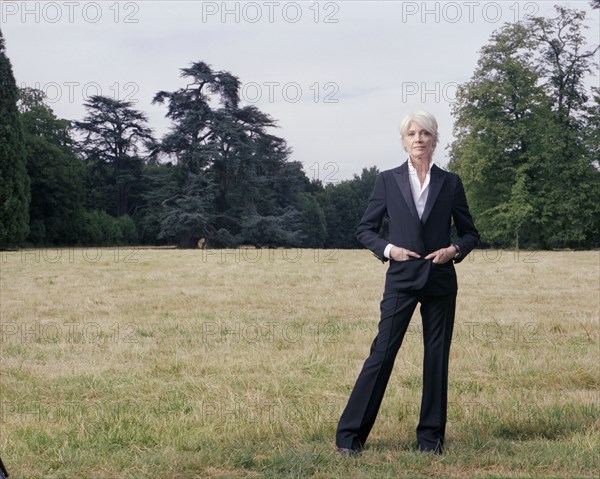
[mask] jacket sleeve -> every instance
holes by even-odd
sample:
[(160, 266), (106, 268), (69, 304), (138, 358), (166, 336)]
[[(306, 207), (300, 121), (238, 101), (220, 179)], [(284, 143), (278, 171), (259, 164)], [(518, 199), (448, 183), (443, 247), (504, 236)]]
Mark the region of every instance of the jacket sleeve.
[(457, 176), (452, 212), (453, 219), (459, 238), (457, 244), (460, 249), (461, 255), (454, 261), (457, 263), (461, 262), (473, 249), (478, 244), (480, 236), (475, 226), (467, 204), (467, 200), (461, 179)]
[(373, 252), (376, 257), (383, 262), (388, 260), (384, 255), (384, 251), (389, 242), (381, 236), (380, 232), (382, 223), (387, 210), (387, 203), (385, 183), (383, 174), (379, 173), (376, 179), (374, 188), (365, 211), (356, 232), (358, 241), (364, 246)]

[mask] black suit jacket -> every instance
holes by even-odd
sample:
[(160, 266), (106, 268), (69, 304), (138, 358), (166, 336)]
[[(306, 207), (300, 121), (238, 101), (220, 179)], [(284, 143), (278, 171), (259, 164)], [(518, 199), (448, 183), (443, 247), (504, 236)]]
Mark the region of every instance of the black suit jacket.
[[(384, 250), (389, 243), (414, 251), (420, 255), (419, 259), (411, 258), (405, 261), (397, 261), (391, 260), (386, 277), (386, 291), (394, 290), (421, 291), (425, 294), (440, 295), (456, 292), (457, 284), (454, 262), (459, 263), (476, 246), (479, 237), (468, 208), (463, 186), (458, 175), (441, 169), (435, 165), (431, 166), (428, 197), (422, 217), (420, 220), (412, 197), (409, 179), (408, 161), (399, 167), (381, 172), (378, 176), (366, 210), (357, 230), (357, 237), (360, 243), (372, 251), (381, 261), (385, 262)], [(442, 265), (424, 259), (429, 253), (451, 245), (451, 220), (455, 224), (459, 239), (456, 243), (460, 247), (461, 256)], [(389, 217), (389, 241), (381, 236), (380, 231), (385, 214)]]

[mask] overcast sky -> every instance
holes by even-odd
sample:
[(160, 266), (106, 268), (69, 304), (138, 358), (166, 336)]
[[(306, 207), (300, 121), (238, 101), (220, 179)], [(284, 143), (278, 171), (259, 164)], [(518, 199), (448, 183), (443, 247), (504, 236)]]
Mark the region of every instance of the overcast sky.
[[(396, 166), (406, 159), (396, 127), (404, 114), (419, 107), (432, 112), (439, 120), (441, 140), (433, 160), (444, 166), (448, 160), (445, 148), (452, 140), (451, 106), (457, 85), (468, 80), (475, 69), (479, 49), (488, 42), (490, 34), (504, 23), (522, 19), (527, 13), (554, 17), (553, 3), (587, 10), (590, 43), (599, 43), (599, 10), (592, 10), (588, 1), (554, 2), (481, 1), (447, 2), (303, 1), (209, 2), (191, 1), (13, 2), (1, 0), (0, 22), (18, 85), (44, 89), (57, 116), (74, 120), (84, 117), (83, 102), (88, 95), (98, 94), (137, 101), (136, 107), (146, 113), (158, 138), (169, 128), (165, 106), (150, 104), (157, 90), (172, 91), (185, 85), (179, 70), (196, 61), (204, 61), (217, 70), (227, 70), (239, 78), (243, 84), (242, 99), (274, 117), (279, 126), (275, 133), (286, 139), (293, 150), (292, 159), (303, 162), (308, 177), (341, 181), (374, 164), (383, 170)], [(598, 77), (588, 81), (598, 84)]]

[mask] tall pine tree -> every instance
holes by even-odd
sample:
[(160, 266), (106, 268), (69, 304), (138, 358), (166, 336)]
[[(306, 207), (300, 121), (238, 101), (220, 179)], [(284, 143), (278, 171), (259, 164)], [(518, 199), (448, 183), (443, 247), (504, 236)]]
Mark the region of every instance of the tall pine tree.
[(291, 151), (284, 140), (269, 133), (269, 129), (276, 126), (273, 119), (253, 106), (241, 106), (239, 96), (240, 80), (227, 71), (215, 71), (202, 61), (181, 70), (188, 86), (172, 92), (161, 91), (156, 94), (153, 103), (168, 104), (167, 116), (174, 122), (156, 150), (176, 161), (181, 181), (180, 194), (163, 203), (164, 209), (159, 238), (173, 238), (181, 246), (194, 246), (198, 238), (205, 237), (212, 246), (234, 246), (241, 243), (249, 243), (259, 246), (297, 246), (303, 238), (300, 231), (301, 215), (298, 209), (302, 204), (300, 193), (304, 190), (307, 180), (299, 162), (288, 161)]
[(27, 174), (23, 132), (17, 107), (18, 92), (10, 61), (6, 55), (4, 38), (0, 30), (0, 245), (17, 245), (25, 239), (29, 230), (29, 222), (30, 182)]
[(147, 117), (144, 113), (134, 109), (132, 101), (118, 100), (104, 96), (94, 95), (84, 105), (88, 113), (83, 121), (75, 122), (75, 127), (85, 136), (79, 143), (79, 147), (89, 168), (90, 192), (88, 199), (88, 207), (99, 207), (108, 213), (118, 217), (130, 214), (134, 208), (131, 202), (131, 196), (139, 185), (144, 161), (141, 154), (147, 143), (153, 141), (151, 129), (147, 125)]

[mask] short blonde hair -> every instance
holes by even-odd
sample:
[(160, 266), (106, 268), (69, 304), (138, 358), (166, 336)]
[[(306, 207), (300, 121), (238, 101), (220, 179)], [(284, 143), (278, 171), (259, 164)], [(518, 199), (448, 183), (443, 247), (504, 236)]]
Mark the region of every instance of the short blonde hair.
[(402, 120), (399, 127), (400, 135), (404, 139), (410, 127), (411, 123), (415, 123), (419, 125), (432, 135), (433, 139), (433, 149), (434, 151), (439, 141), (438, 128), (438, 124), (436, 118), (431, 113), (421, 110), (417, 110), (406, 115)]

